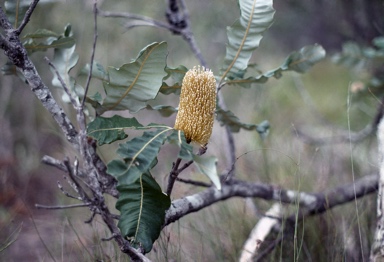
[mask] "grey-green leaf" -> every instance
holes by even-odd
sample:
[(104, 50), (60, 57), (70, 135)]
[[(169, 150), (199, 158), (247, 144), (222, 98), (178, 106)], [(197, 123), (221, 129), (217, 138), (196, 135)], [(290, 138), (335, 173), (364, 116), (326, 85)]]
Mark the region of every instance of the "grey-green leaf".
[(241, 14), (239, 19), (230, 27), (227, 30), (228, 42), (226, 50), (226, 55), (222, 69), (223, 73), (223, 78), (226, 77), (230, 79), (234, 77), (238, 77), (242, 78), (244, 70), (246, 69), (253, 52), (259, 45), (262, 38), (262, 34), (272, 25), (274, 13), (273, 4), (273, 0), (239, 0)]
[(228, 110), (224, 110), (218, 107), (216, 110), (217, 118), (217, 119), (220, 123), (222, 125), (228, 126), (230, 128), (231, 132), (235, 132), (235, 133), (240, 131), (240, 129), (251, 130), (256, 130), (262, 137), (268, 134), (269, 126), (270, 128), (268, 121), (264, 121), (258, 125), (256, 124), (248, 124), (241, 122), (239, 118), (232, 113), (232, 112)]
[(159, 112), (162, 116), (167, 117), (171, 116), (172, 115), (178, 111), (177, 109), (171, 106), (161, 105), (155, 106), (147, 105), (146, 108), (148, 110), (154, 110)]
[(221, 188), (221, 184), (220, 179), (217, 172), (217, 166), (216, 168), (217, 158), (215, 157), (206, 157), (195, 155), (193, 157), (194, 163), (197, 167), (199, 171), (208, 177), (216, 187), (216, 188), (220, 190)]
[(147, 101), (154, 99), (158, 93), (163, 82), (163, 78), (167, 75), (164, 69), (166, 65), (167, 49), (167, 45), (164, 41), (160, 43), (154, 43), (144, 48), (139, 54), (135, 61), (117, 68), (110, 67), (108, 70), (109, 80), (103, 82), (105, 91), (107, 95), (103, 103), (104, 111), (109, 110), (128, 110), (132, 112), (136, 112), (146, 107)]
[(306, 46), (297, 51), (292, 52), (285, 60), (280, 67), (266, 72), (262, 74), (255, 77), (251, 77), (243, 79), (239, 78), (232, 79), (225, 82), (229, 85), (235, 85), (243, 87), (248, 88), (252, 86), (252, 84), (261, 84), (267, 82), (269, 78), (274, 77), (279, 79), (284, 71), (295, 71), (299, 73), (303, 73), (309, 70), (313, 66), (320, 61), (325, 58), (326, 53), (322, 46), (316, 44), (312, 45)]
[(15, 29), (16, 28), (20, 25), (20, 24), (23, 19), (26, 12), (30, 4), (30, 1), (26, 0), (9, 0), (4, 2), (5, 11), (8, 19)]
[(364, 67), (367, 62), (367, 58), (364, 55), (363, 49), (356, 43), (354, 42), (347, 42), (343, 44), (341, 52), (336, 54), (332, 57), (333, 62), (348, 67), (346, 68), (355, 69), (360, 69)]
[(25, 35), (24, 38), (43, 38), (54, 37), (58, 38), (60, 35), (52, 31), (45, 29), (37, 29), (34, 33), (30, 33)]
[(193, 149), (192, 145), (187, 143), (183, 131), (177, 130), (173, 130), (172, 134), (168, 136), (168, 138), (167, 139), (170, 144), (176, 144), (180, 149), (178, 156), (178, 158), (180, 158), (188, 161), (193, 160)]
[(121, 116), (116, 115), (110, 118), (102, 117), (98, 117), (88, 125), (87, 132), (88, 132), (88, 136), (92, 137), (98, 141), (98, 145), (100, 146), (104, 144), (109, 144), (116, 141), (125, 139), (128, 135), (124, 131), (124, 129), (134, 129), (138, 128), (143, 127), (135, 118), (125, 118)]
[[(108, 75), (108, 74), (102, 65), (96, 61), (93, 62), (92, 71), (92, 77), (103, 81), (108, 81), (109, 76)], [(83, 69), (81, 72), (81, 74), (83, 74), (88, 75), (90, 70), (90, 64), (87, 64)]]
[(184, 66), (180, 65), (179, 67), (175, 68), (166, 67), (165, 70), (168, 74), (167, 75), (164, 79), (164, 81), (160, 89), (160, 92), (166, 95), (173, 93), (178, 94), (180, 94), (181, 89), (182, 81), (185, 75), (185, 73), (189, 70)]
[(295, 71), (301, 73), (303, 73), (307, 71), (315, 64), (321, 60), (325, 57), (326, 53), (322, 46), (317, 44), (309, 46), (306, 46), (297, 51), (290, 54), (284, 63), (281, 67), (282, 70), (290, 70)]
[(136, 248), (141, 247), (147, 253), (151, 250), (154, 242), (159, 236), (164, 222), (166, 210), (170, 207), (171, 202), (169, 196), (163, 193), (160, 187), (149, 173), (144, 173), (139, 176), (139, 178), (132, 183), (128, 184), (120, 184), (116, 187), (120, 194), (115, 207), (120, 211), (120, 218), (118, 224), (119, 227), (123, 236), (127, 238)]

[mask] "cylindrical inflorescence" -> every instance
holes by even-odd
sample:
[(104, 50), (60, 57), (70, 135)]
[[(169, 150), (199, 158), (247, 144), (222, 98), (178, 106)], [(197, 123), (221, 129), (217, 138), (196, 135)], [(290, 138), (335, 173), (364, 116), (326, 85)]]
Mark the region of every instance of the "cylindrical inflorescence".
[(204, 67), (197, 66), (187, 72), (184, 77), (181, 90), (179, 107), (174, 128), (184, 132), (187, 142), (189, 143), (193, 141), (203, 146), (207, 144), (212, 133), (216, 104), (216, 81), (212, 72)]

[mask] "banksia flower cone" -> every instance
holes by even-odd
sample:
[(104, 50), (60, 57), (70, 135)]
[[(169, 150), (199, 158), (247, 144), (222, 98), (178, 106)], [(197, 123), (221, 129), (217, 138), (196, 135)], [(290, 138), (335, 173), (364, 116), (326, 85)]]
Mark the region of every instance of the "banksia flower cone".
[(212, 132), (216, 103), (216, 81), (212, 72), (202, 67), (198, 66), (191, 69), (185, 74), (182, 84), (179, 107), (174, 128), (183, 131), (185, 135), (187, 143), (193, 141), (203, 146), (207, 144)]

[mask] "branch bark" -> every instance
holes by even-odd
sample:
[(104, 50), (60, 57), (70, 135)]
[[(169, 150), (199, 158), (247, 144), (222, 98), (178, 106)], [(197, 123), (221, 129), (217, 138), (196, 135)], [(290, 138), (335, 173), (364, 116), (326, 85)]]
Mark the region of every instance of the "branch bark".
[(382, 118), (378, 126), (377, 134), (378, 142), (379, 162), (380, 172), (378, 184), (377, 209), (377, 223), (375, 232), (374, 237), (374, 242), (371, 248), (370, 261), (380, 261), (384, 256), (384, 118)]
[[(299, 217), (303, 217), (316, 214), (321, 213), (338, 205), (344, 204), (355, 199), (355, 193), (353, 184), (344, 185), (325, 192), (315, 193), (308, 193), (282, 189), (282, 188), (268, 184), (256, 183), (251, 183), (233, 179), (232, 183), (223, 184), (221, 190), (212, 187), (196, 194), (173, 201), (170, 208), (166, 214), (165, 225), (175, 222), (184, 216), (190, 213), (196, 212), (217, 202), (225, 200), (232, 197), (252, 197), (276, 201), (283, 203), (292, 204), (294, 203), (304, 208), (299, 212)], [(371, 193), (376, 192), (378, 185), (377, 179), (378, 175), (368, 175), (360, 179), (355, 181), (356, 195), (356, 199)]]

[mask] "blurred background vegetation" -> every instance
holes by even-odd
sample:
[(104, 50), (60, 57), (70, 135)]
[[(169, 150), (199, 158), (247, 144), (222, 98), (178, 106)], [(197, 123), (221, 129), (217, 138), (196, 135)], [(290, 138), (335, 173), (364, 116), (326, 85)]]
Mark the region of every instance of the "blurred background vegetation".
[[(366, 65), (353, 71), (332, 62), (331, 56), (340, 51), (345, 42), (353, 41), (363, 46), (370, 46), (373, 39), (384, 32), (384, 7), (382, 1), (275, 0), (275, 23), (265, 34), (260, 47), (251, 59), (264, 71), (278, 67), (290, 52), (310, 44), (319, 43), (327, 50), (327, 58), (304, 75), (286, 72), (280, 80), (271, 79), (268, 83), (247, 89), (229, 86), (222, 89), (228, 107), (244, 122), (255, 124), (267, 119), (271, 124), (271, 132), (263, 142), (256, 132), (241, 131), (235, 134), (238, 178), (255, 182), (271, 183), (289, 189), (308, 192), (323, 191), (352, 181), (352, 170), (356, 178), (377, 172), (376, 138), (372, 136), (357, 144), (331, 144), (319, 147), (304, 143), (298, 135), (297, 129), (318, 138), (358, 131), (373, 121), (380, 100), (380, 87), (376, 87), (375, 92), (350, 90), (353, 86), (380, 72)], [(73, 154), (49, 115), (34, 97), (27, 85), (17, 78), (0, 76), (0, 244), (11, 243), (9, 247), (0, 253), (2, 261), (50, 261), (50, 253), (59, 261), (128, 261), (112, 243), (100, 241), (100, 237), (108, 237), (103, 225), (96, 219), (91, 226), (82, 222), (90, 215), (87, 209), (56, 211), (35, 210), (34, 204), (70, 204), (71, 200), (63, 196), (56, 186), (57, 179), (67, 186), (59, 171), (41, 164), (41, 157), (46, 154), (59, 158)], [(256, 199), (231, 199), (188, 216), (166, 228), (149, 256), (156, 261), (234, 261), (238, 259), (243, 244), (253, 227), (272, 203)], [(286, 239), (263, 261), (292, 261), (294, 256), (300, 261), (360, 261), (361, 253), (368, 257), (376, 218), (375, 196), (371, 195), (357, 201), (358, 213), (354, 203), (335, 208), (322, 215), (305, 219), (298, 229), (298, 245), (291, 239)], [(155, 41), (167, 41), (169, 46), (168, 65), (192, 67), (199, 63), (182, 39), (165, 30), (148, 27), (141, 27), (125, 30), (125, 20), (98, 17), (99, 35), (95, 59), (105, 66), (120, 66), (134, 58), (143, 47)], [(236, 0), (196, 0), (187, 2), (196, 39), (209, 66), (217, 75), (225, 54), (226, 30), (239, 16)], [(24, 32), (33, 32), (39, 27), (61, 33), (67, 23), (71, 23), (77, 43), (76, 51), (81, 56), (78, 65), (72, 72), (75, 76), (90, 59), (93, 37), (92, 1), (67, 0), (63, 1), (42, 1)], [(147, 16), (164, 21), (165, 1), (129, 1), (105, 0), (98, 3), (102, 10), (123, 11)], [(223, 129), (216, 123), (207, 155), (218, 155), (220, 172), (225, 168)], [(165, 148), (160, 157), (155, 176), (163, 186), (176, 155), (172, 148)], [(43, 57), (52, 57), (52, 53), (34, 53), (32, 58), (45, 82), (50, 85), (52, 75)], [(175, 115), (162, 119), (158, 113), (141, 111), (136, 116), (142, 123), (161, 122), (173, 126)], [(173, 197), (178, 198), (201, 189), (177, 183)], [(106, 146), (101, 152), (105, 160), (112, 159), (114, 146)], [(178, 96), (159, 97), (161, 101), (177, 106)], [(203, 179), (192, 168), (182, 174), (186, 178)], [(284, 215), (294, 213), (295, 207), (286, 206)], [(100, 88), (100, 83), (94, 81), (92, 93)], [(362, 238), (362, 250), (359, 241), (358, 219)], [(277, 236), (272, 234), (265, 244), (271, 243)], [(5, 56), (1, 53), (0, 62), (5, 63)], [(59, 101), (61, 93), (55, 92)]]

